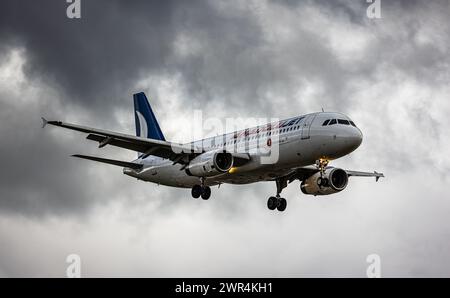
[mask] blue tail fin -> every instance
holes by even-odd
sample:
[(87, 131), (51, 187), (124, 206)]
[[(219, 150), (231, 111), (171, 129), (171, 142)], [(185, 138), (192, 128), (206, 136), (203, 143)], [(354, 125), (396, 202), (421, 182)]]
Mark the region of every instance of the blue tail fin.
[(141, 92), (133, 95), (134, 103), (135, 115), (136, 135), (140, 137), (166, 141), (165, 138), (160, 128), (155, 116), (145, 95), (143, 92)]

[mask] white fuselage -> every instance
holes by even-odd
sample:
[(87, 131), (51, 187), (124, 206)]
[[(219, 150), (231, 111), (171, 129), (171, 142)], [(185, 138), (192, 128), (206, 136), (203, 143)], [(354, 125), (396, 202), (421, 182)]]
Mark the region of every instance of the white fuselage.
[[(269, 180), (289, 172), (298, 167), (302, 167), (314, 164), (319, 158), (332, 160), (346, 155), (358, 148), (362, 141), (362, 133), (351, 121), (349, 117), (339, 113), (320, 112), (292, 118), (269, 124), (233, 132), (219, 137), (208, 138), (188, 144), (194, 148), (202, 148), (206, 152), (214, 150), (224, 150), (247, 154), (251, 159), (242, 166), (234, 167), (229, 171), (213, 177), (206, 178), (205, 184), (210, 186), (222, 183), (243, 184)], [(174, 163), (170, 160), (152, 156), (133, 161), (145, 165), (139, 170), (124, 168), (124, 173), (142, 180), (164, 185), (178, 187), (191, 187), (199, 183), (199, 177), (189, 175), (184, 169), (182, 164)], [(274, 148), (278, 148), (278, 156), (274, 163), (265, 163), (263, 160), (265, 156), (255, 149), (263, 147), (270, 148), (273, 154)], [(342, 120), (332, 125), (323, 125), (327, 119)]]

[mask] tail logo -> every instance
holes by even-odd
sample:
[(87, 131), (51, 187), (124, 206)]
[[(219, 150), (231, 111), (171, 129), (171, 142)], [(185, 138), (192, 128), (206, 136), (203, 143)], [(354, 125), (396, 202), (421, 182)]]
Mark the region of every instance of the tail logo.
[(148, 136), (148, 130), (147, 121), (146, 121), (144, 116), (138, 111), (136, 111), (137, 116), (139, 121), (140, 131), (139, 137), (147, 138)]

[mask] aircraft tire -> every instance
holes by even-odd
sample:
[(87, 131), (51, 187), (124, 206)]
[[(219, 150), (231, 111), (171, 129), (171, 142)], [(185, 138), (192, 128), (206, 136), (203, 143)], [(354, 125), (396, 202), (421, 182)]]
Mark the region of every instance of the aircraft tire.
[(282, 198), (278, 198), (278, 201), (277, 210), (281, 212), (285, 210), (287, 206), (287, 202), (286, 199)]
[(272, 196), (268, 198), (267, 205), (268, 209), (273, 210), (275, 210), (277, 207), (277, 198)]
[(209, 186), (204, 186), (202, 189), (201, 196), (203, 200), (208, 200), (210, 198), (211, 194), (211, 190)]
[(191, 193), (192, 197), (196, 199), (200, 197), (202, 193), (202, 187), (199, 185), (194, 185), (192, 188)]

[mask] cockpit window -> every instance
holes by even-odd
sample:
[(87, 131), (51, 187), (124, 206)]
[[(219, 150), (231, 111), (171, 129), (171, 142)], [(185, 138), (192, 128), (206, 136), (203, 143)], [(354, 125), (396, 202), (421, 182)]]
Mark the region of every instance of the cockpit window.
[(336, 124), (351, 125), (355, 127), (356, 127), (355, 123), (352, 121), (344, 119), (328, 119), (323, 122), (322, 126), (332, 125)]

